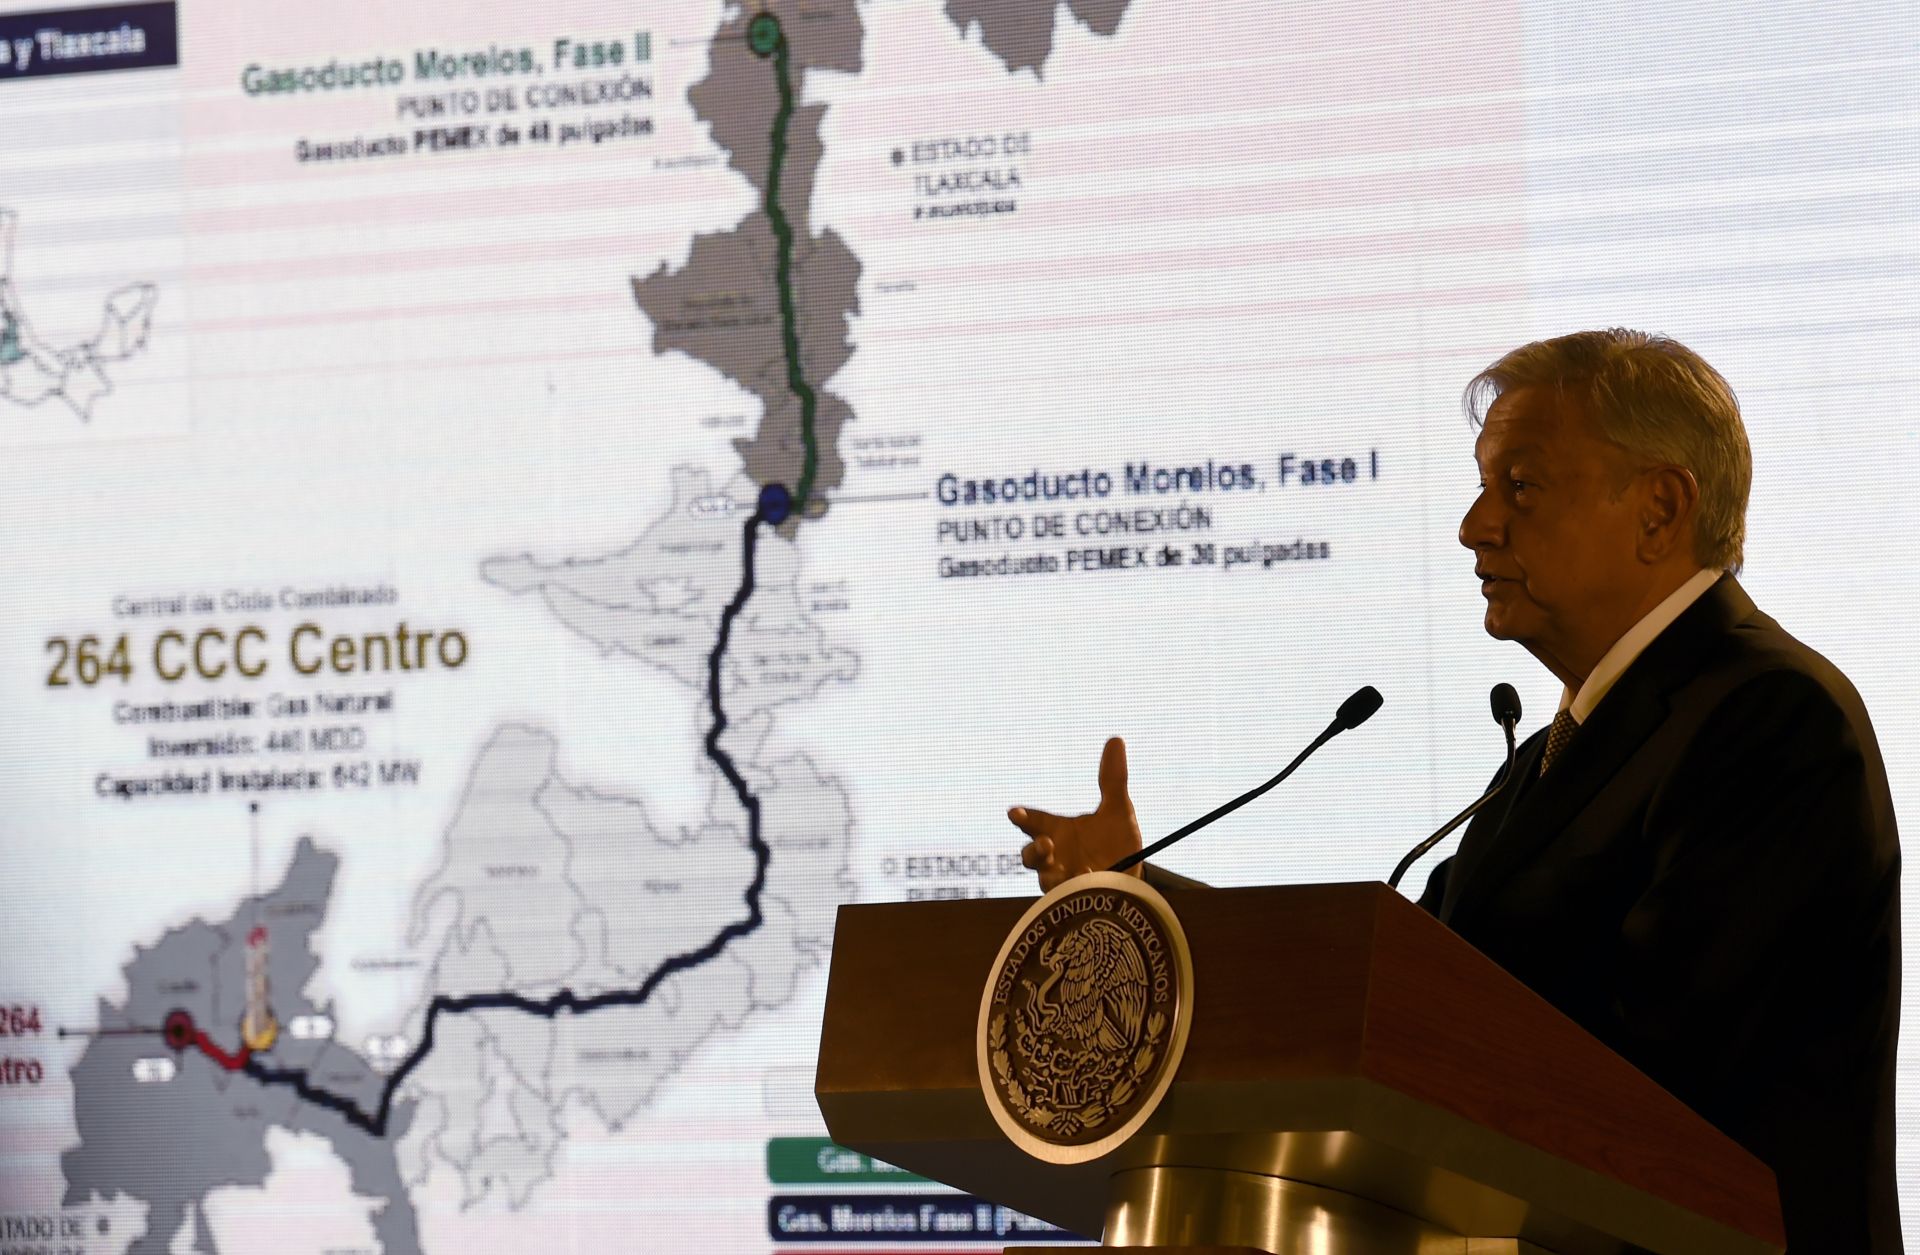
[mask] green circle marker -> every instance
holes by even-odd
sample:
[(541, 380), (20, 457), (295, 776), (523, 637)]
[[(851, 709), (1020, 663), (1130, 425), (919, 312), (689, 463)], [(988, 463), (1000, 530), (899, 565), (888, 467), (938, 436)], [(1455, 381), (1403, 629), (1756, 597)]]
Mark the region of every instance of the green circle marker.
[(762, 57), (770, 56), (778, 49), (784, 37), (779, 19), (770, 13), (761, 13), (751, 20), (748, 30), (748, 43), (753, 52)]

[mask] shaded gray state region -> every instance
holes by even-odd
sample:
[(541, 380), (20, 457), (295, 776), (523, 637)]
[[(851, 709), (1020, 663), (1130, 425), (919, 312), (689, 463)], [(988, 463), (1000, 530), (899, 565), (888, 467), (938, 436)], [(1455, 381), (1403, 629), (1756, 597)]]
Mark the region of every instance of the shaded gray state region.
[(461, 1179), (463, 1209), (497, 1193), (511, 1210), (526, 1206), (535, 1187), (553, 1174), (555, 1157), (567, 1130), (549, 1078), (556, 1028), (552, 1019), (509, 1011), (489, 1011), (445, 1019), (437, 1030), (435, 1049), (409, 1082), (425, 1091), (431, 1114), (419, 1128), (413, 1153), (423, 1181), (436, 1156), (455, 1167)]
[[(812, 191), (823, 151), (820, 133), (825, 106), (796, 104), (787, 123), (784, 150), (776, 152), (772, 140), (782, 103), (775, 60), (754, 54), (744, 36), (752, 14), (743, 8), (724, 21), (711, 45), (709, 74), (689, 91), (689, 100), (728, 160), (761, 194), (760, 205), (730, 231), (697, 237), (686, 265), (633, 279), (635, 302), (655, 326), (654, 351), (681, 352), (718, 370), (760, 399), (764, 410), (756, 435), (736, 441), (747, 475), (757, 484), (798, 484), (804, 463), (803, 407), (790, 375), (780, 304), (778, 242), (764, 203), (770, 176), (778, 159), (778, 207), (793, 232), (791, 282), (800, 371), (805, 383), (819, 394), (813, 429), (817, 454), (812, 513), (818, 513), (822, 490), (839, 486), (844, 475), (837, 434), (853, 413), (845, 401), (822, 387), (852, 356), (848, 322), (858, 311), (859, 262), (836, 232), (814, 232), (811, 216)], [(808, 69), (853, 73), (862, 68), (863, 25), (853, 0), (832, 0), (791, 15), (785, 22), (791, 86), (796, 101), (803, 99)], [(781, 526), (791, 536), (797, 518)]]
[[(132, 1255), (163, 1254), (196, 1205), (213, 1188), (228, 1185), (260, 1185), (271, 1167), (264, 1146), (265, 1119), (230, 1094), (232, 1077), (204, 1059), (175, 1056), (179, 1073), (168, 1083), (140, 1084), (132, 1076), (135, 1060), (171, 1055), (159, 1037), (94, 1037), (71, 1072), (79, 1145), (62, 1154), (66, 1207), (127, 1193), (149, 1205), (146, 1234), (129, 1248)], [(171, 930), (150, 948), (138, 948), (127, 970), (129, 995), (124, 1009), (101, 1000), (97, 1017), (102, 1028), (158, 1027), (169, 1010), (184, 1009), (199, 1023), (214, 1024), (213, 972), (226, 935), (202, 921)], [(206, 1226), (200, 1224), (196, 1250), (214, 1251)]]
[[(551, 737), (536, 729), (510, 724), (498, 728), (473, 765), (457, 814), (447, 830), (443, 862), (416, 894), (409, 945), (423, 942), (429, 918), (442, 899), (451, 899), (455, 915), (442, 948), (461, 956), (481, 945), (491, 948), (506, 962), (506, 979), (500, 982), (489, 964), (437, 965), (430, 987), (437, 994), (460, 996), (505, 990), (531, 996), (551, 995), (576, 973), (584, 956), (578, 940), (568, 937), (563, 926), (587, 905), (568, 875), (569, 840), (536, 805), (536, 798), (553, 775), (557, 746)], [(484, 983), (469, 985), (458, 979), (461, 967)]]
[[(647, 1004), (555, 1019), (554, 1071), (558, 1105), (575, 1096), (615, 1130), (633, 1120), (696, 1051), (714, 1035), (739, 1028), (754, 1013), (784, 1006), (797, 994), (803, 974), (826, 961), (838, 904), (851, 899), (856, 888), (848, 869), (854, 818), (843, 787), (801, 754), (749, 762), (744, 750), (738, 762), (755, 777), (762, 808), (762, 834), (771, 851), (760, 900), (765, 917), (761, 927), (735, 940), (716, 962), (671, 977)], [(710, 823), (720, 829), (734, 821), (732, 793), (723, 786), (714, 790)], [(645, 904), (625, 904), (611, 885), (604, 909), (612, 922), (621, 910), (645, 909)], [(670, 1240), (636, 1244), (637, 1249), (672, 1249)]]
[[(351, 1189), (358, 1196), (379, 1200), (369, 1218), (385, 1255), (416, 1255), (420, 1250), (417, 1218), (400, 1171), (395, 1145), (407, 1132), (415, 1111), (411, 1104), (396, 1110), (389, 1123), (386, 1138), (378, 1138), (346, 1122), (343, 1117), (327, 1109), (302, 1103), (295, 1117), (285, 1122), (290, 1129), (325, 1136), (349, 1170)], [(328, 1064), (315, 1077), (317, 1082), (339, 1093), (350, 1094), (369, 1087), (377, 1092), (384, 1082), (356, 1054), (337, 1045), (330, 1046)]]
[[(131, 1255), (164, 1253), (191, 1212), (217, 1187), (262, 1185), (271, 1167), (264, 1134), (270, 1124), (326, 1137), (350, 1171), (354, 1192), (378, 1201), (372, 1223), (388, 1255), (419, 1251), (416, 1220), (390, 1142), (351, 1125), (340, 1112), (306, 1103), (289, 1086), (264, 1084), (242, 1071), (228, 1071), (195, 1047), (173, 1053), (159, 1036), (93, 1037), (71, 1072), (79, 1143), (61, 1157), (68, 1207), (124, 1193), (149, 1204), (147, 1230), (128, 1248)], [(383, 1082), (356, 1054), (331, 1041), (298, 1041), (285, 1031), (292, 1018), (321, 1011), (299, 993), (318, 967), (310, 939), (324, 919), (338, 861), (303, 837), (280, 887), (242, 903), (232, 916), (214, 925), (198, 920), (169, 931), (151, 947), (137, 948), (127, 970), (127, 1005), (99, 1003), (101, 1027), (159, 1027), (171, 1011), (182, 1010), (223, 1050), (238, 1052), (245, 999), (245, 953), (247, 934), (258, 924), (268, 929), (270, 1002), (282, 1030), (272, 1049), (254, 1057), (267, 1068), (306, 1068), (311, 1082), (351, 1098), (365, 1110), (376, 1108)], [(135, 1060), (169, 1056), (178, 1070), (163, 1084), (135, 1081)], [(218, 1251), (205, 1223), (197, 1225), (194, 1250)], [(413, 1117), (410, 1106), (394, 1112), (389, 1131), (398, 1137)]]
[[(564, 986), (580, 997), (644, 988), (653, 974), (743, 918), (756, 864), (731, 792), (720, 783), (704, 821), (670, 828), (656, 823), (640, 800), (571, 784), (558, 773), (556, 739), (535, 727), (502, 724), (478, 758), (446, 839), (443, 863), (417, 893), (409, 944), (427, 943), (431, 925), (452, 911), (428, 985), (439, 993), (456, 995), (494, 989), (541, 996)], [(705, 1019), (670, 1029), (677, 1051), (624, 1039), (617, 1046), (594, 1036), (590, 1069), (554, 1068), (560, 1025), (577, 1019), (671, 1026), (686, 999), (704, 996), (716, 971), (721, 989), (749, 990), (754, 980), (732, 957), (674, 976), (640, 1007), (602, 1006), (587, 1013), (545, 1017), (508, 1009), (438, 1017), (433, 1049), (406, 1080), (429, 1114), (404, 1152), (418, 1177), (442, 1159), (462, 1177), (464, 1207), (497, 1193), (510, 1209), (525, 1206), (535, 1186), (552, 1174), (569, 1094), (583, 1095), (599, 1112), (627, 1111), (634, 1101), (620, 1082), (631, 1061), (659, 1059), (668, 1071), (713, 1029)], [(651, 580), (626, 560), (578, 567), (583, 584), (615, 598), (635, 575), (669, 602), (698, 601), (698, 592), (678, 578)], [(579, 1083), (602, 1068), (612, 1071), (619, 1095), (598, 1106), (599, 1091)], [(810, 943), (823, 945), (831, 927), (831, 907), (808, 920)], [(815, 792), (846, 811), (836, 786), (816, 785)], [(661, 539), (671, 553), (684, 535), (667, 526)], [(844, 872), (845, 835), (828, 852)], [(667, 1073), (648, 1066), (648, 1087)]]
[[(660, 668), (696, 692), (706, 692), (712, 651), (723, 611), (738, 587), (741, 540), (737, 503), (751, 488), (738, 477), (718, 490), (704, 471), (681, 466), (673, 470), (673, 504), (634, 544), (605, 556), (542, 562), (529, 555), (490, 559), (482, 565), (483, 578), (518, 595), (537, 591), (560, 621), (607, 654), (623, 653)], [(799, 558), (792, 541), (775, 536), (761, 538), (757, 550), (754, 594), (734, 624), (729, 650), (720, 661), (722, 696), (732, 724), (724, 748), (753, 759), (753, 752), (732, 744), (738, 733), (778, 705), (804, 700), (829, 681), (852, 681), (858, 662), (850, 652), (831, 647), (819, 625), (809, 618), (799, 595)]]
[(671, 471), (672, 502), (665, 514), (651, 525), (634, 544), (610, 554), (542, 563), (529, 554), (491, 558), (481, 565), (481, 578), (516, 595), (538, 592), (558, 619), (607, 654), (622, 651), (662, 670), (698, 694), (706, 691), (709, 661), (721, 616), (739, 585), (741, 536), (734, 499), (751, 494), (753, 486), (737, 481), (716, 489), (706, 471), (678, 466)]
[[(499, 727), (476, 761), (456, 817), (447, 830), (445, 858), (416, 896), (409, 944), (421, 945), (441, 904), (452, 901), (452, 917), (440, 951), (457, 966), (436, 962), (431, 988), (453, 997), (497, 988), (535, 997), (565, 987), (582, 996), (636, 987), (659, 967), (700, 945), (746, 912), (745, 898), (756, 867), (741, 826), (718, 818), (669, 830), (656, 825), (640, 800), (571, 784), (558, 773), (556, 739), (540, 729), (510, 723)], [(470, 989), (459, 978), (463, 954), (482, 943), (500, 956), (507, 976), (494, 984)]]
[[(756, 484), (781, 483), (793, 488), (801, 477), (805, 451), (802, 402), (791, 386), (778, 305), (774, 236), (764, 214), (757, 211), (730, 232), (698, 237), (688, 263), (677, 271), (661, 269), (633, 284), (637, 304), (655, 325), (654, 351), (682, 352), (718, 370), (758, 398), (764, 410), (755, 435), (735, 440), (746, 473)], [(842, 239), (831, 231), (810, 240), (797, 240), (793, 275), (795, 319), (803, 378), (819, 392), (814, 427), (817, 461), (813, 497), (842, 484), (845, 465), (838, 448), (839, 430), (854, 414), (844, 399), (822, 387), (850, 358), (849, 318), (858, 311), (860, 265)], [(790, 535), (793, 520), (781, 526)]]
[[(689, 89), (688, 98), (697, 116), (708, 124), (713, 141), (727, 152), (728, 163), (764, 195), (772, 159), (771, 140), (774, 121), (781, 103), (774, 63), (753, 53), (746, 43), (747, 25), (756, 12), (743, 9), (721, 23), (714, 36), (708, 76)], [(857, 74), (862, 68), (863, 23), (850, 0), (832, 0), (786, 16), (782, 29), (787, 40), (794, 91), (800, 97), (807, 69)], [(818, 129), (824, 106), (797, 107), (788, 135), (788, 149), (782, 169), (782, 206), (799, 232), (811, 202), (811, 185), (820, 154)]]
[(688, 949), (688, 938), (711, 936), (745, 913), (745, 894), (754, 874), (754, 858), (741, 825), (711, 817), (701, 824), (666, 831), (657, 826), (640, 800), (572, 786), (555, 775), (544, 784), (533, 801), (573, 845), (567, 871), (588, 906), (574, 922), (574, 931), (594, 939), (593, 956), (608, 969), (598, 975), (608, 985), (635, 987), (670, 955)]
[(105, 367), (136, 355), (145, 349), (159, 292), (152, 284), (136, 283), (115, 290), (104, 301), (100, 328), (91, 338), (61, 349), (47, 342), (33, 332), (12, 280), (12, 253), (19, 215), (0, 209), (0, 399), (24, 406), (37, 406), (53, 399), (65, 403), (81, 421), (90, 419), (95, 402), (114, 391)]
[(1132, 0), (947, 0), (945, 12), (964, 36), (977, 26), (984, 46), (1001, 60), (1010, 72), (1031, 68), (1039, 78), (1052, 51), (1060, 8), (1064, 8), (1096, 35), (1112, 36)]

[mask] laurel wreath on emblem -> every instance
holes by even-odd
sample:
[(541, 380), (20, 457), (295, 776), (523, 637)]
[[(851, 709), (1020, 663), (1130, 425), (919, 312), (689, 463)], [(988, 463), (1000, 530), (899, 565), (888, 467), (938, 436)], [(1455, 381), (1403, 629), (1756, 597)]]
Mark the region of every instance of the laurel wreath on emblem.
[(1006, 1011), (996, 1011), (990, 1020), (988, 1038), (991, 1064), (1008, 1104), (1027, 1122), (1062, 1138), (1070, 1138), (1084, 1129), (1099, 1127), (1115, 1109), (1124, 1105), (1132, 1098), (1141, 1080), (1149, 1073), (1158, 1055), (1158, 1043), (1168, 1024), (1164, 1012), (1152, 1011), (1143, 1025), (1140, 1045), (1124, 1073), (1114, 1083), (1103, 1101), (1090, 1102), (1075, 1112), (1055, 1111), (1033, 1102), (1014, 1075), (1006, 1045)]

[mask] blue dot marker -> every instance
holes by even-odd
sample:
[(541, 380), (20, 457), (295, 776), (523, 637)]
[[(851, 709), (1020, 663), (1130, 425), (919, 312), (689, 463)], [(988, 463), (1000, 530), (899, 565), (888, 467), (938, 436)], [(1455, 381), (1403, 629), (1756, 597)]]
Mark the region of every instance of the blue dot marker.
[(788, 518), (792, 511), (793, 502), (789, 489), (783, 484), (775, 482), (765, 485), (759, 494), (758, 511), (764, 520), (777, 527)]

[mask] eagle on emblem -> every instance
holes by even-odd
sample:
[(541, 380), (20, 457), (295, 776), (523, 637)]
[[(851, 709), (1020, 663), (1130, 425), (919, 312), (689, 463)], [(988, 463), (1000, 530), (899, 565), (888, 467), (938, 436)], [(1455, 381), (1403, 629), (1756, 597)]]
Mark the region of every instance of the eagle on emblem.
[(1139, 946), (1120, 925), (1109, 919), (1097, 918), (1043, 944), (1038, 957), (1049, 976), (1037, 987), (1025, 980), (1029, 995), (1026, 1009), (1034, 1033), (1060, 1035), (1080, 1048), (1105, 1054), (1130, 1048), (1138, 1039), (1148, 1000), (1148, 976)]

